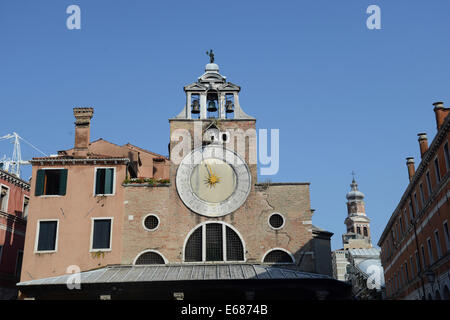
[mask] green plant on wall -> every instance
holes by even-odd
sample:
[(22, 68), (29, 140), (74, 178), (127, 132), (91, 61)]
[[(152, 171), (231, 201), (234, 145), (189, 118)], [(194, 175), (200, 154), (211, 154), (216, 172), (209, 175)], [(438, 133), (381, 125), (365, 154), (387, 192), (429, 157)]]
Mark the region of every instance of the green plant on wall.
[(91, 253), (92, 258), (104, 258), (105, 252), (103, 251), (96, 251)]

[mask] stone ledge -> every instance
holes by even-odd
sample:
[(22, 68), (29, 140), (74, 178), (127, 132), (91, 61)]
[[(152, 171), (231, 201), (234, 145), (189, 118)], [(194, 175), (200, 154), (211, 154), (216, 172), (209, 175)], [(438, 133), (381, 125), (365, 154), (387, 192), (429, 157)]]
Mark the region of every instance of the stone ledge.
[(171, 186), (171, 183), (154, 184), (148, 183), (133, 183), (131, 184), (122, 184), (122, 186), (127, 187), (167, 187)]

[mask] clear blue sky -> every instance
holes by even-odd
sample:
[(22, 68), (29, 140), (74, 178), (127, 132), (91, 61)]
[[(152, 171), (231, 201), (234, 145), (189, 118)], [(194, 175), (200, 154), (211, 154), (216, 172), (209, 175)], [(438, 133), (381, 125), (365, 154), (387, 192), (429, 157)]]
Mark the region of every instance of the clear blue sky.
[[(258, 119), (257, 128), (280, 128), (280, 169), (278, 175), (269, 178), (274, 182), (311, 181), (311, 204), (315, 211), (313, 224), (335, 233), (332, 242), (333, 250), (340, 247), (346, 213), (345, 195), (350, 189), (351, 171), (355, 169), (360, 189), (366, 196), (366, 211), (372, 222), (373, 243), (377, 243), (385, 225), (408, 183), (405, 156), (420, 158), (416, 133), (425, 132), (433, 139), (436, 131), (432, 102), (443, 101), (450, 106), (450, 40), (449, 0), (419, 1), (316, 1), (86, 1), (41, 1), (0, 0), (0, 136), (15, 131), (48, 154), (72, 147), (74, 141), (73, 106), (95, 107), (95, 114), (92, 122), (91, 141), (101, 137), (118, 144), (131, 143), (166, 155), (169, 138), (168, 119), (179, 113), (185, 102), (183, 86), (193, 82), (201, 75), (208, 60), (205, 51), (213, 47), (222, 74), (230, 81), (242, 87), (240, 102), (245, 111)], [(381, 7), (382, 30), (366, 29), (366, 9), (371, 3)], [(71, 3), (81, 6), (81, 30), (68, 30), (66, 9)], [(12, 145), (0, 141), (0, 155), (11, 155)], [(23, 144), (23, 157), (40, 156)], [(27, 168), (23, 176), (30, 176)]]

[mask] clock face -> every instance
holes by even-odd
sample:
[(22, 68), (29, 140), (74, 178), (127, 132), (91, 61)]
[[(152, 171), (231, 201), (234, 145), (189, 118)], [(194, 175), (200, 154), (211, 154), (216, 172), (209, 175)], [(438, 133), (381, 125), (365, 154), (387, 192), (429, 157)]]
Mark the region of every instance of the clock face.
[(231, 151), (223, 148), (221, 145), (210, 145), (203, 148), (198, 148), (185, 157), (178, 168), (176, 178), (176, 184), (179, 195), (185, 205), (195, 212), (199, 214), (211, 217), (217, 217), (226, 215), (238, 209), (245, 201), (251, 189), (251, 177), (250, 172), (246, 164), (238, 155)]

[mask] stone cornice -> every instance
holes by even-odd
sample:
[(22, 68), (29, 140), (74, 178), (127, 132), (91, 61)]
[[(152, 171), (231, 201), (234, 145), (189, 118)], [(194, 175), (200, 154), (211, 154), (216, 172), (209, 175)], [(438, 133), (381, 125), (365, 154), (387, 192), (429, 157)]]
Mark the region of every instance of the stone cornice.
[(7, 220), (11, 220), (16, 223), (20, 223), (21, 224), (26, 225), (27, 220), (17, 216), (1, 211), (0, 212), (0, 217), (6, 218)]
[(96, 158), (92, 159), (86, 158), (60, 158), (57, 157), (53, 158), (35, 159), (28, 161), (34, 165), (46, 165), (50, 164), (50, 165), (62, 163), (63, 164), (120, 164), (125, 164), (131, 161), (127, 158)]
[(188, 122), (197, 121), (210, 121), (215, 119), (220, 121), (220, 122), (239, 121), (251, 121), (256, 122), (256, 118), (251, 118), (227, 119), (218, 118), (211, 119), (213, 118), (197, 119), (193, 119), (175, 118), (168, 118), (169, 122), (174, 121), (184, 121)]
[(10, 173), (0, 169), (0, 179), (12, 183), (17, 186), (28, 191), (30, 191), (30, 184), (19, 178), (11, 174)]

